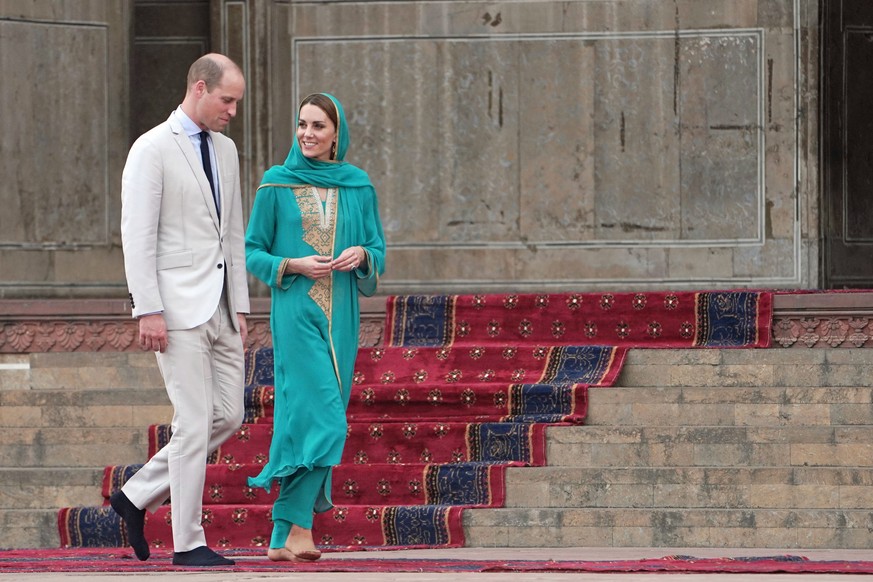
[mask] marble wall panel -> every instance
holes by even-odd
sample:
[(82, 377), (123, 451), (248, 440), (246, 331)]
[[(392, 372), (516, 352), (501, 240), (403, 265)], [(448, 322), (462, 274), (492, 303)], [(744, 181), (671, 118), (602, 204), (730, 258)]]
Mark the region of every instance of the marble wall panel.
[(789, 115), (794, 109), (793, 102), (795, 97), (790, 73), (793, 36), (789, 29), (769, 34), (766, 55), (766, 78), (764, 112), (766, 127), (765, 184), (766, 200), (766, 212), (765, 235), (769, 239), (791, 240), (795, 235), (795, 229), (801, 227), (797, 188), (799, 179), (793, 164), (802, 153), (796, 149), (794, 126), (798, 119)]
[(760, 241), (762, 237), (763, 184), (760, 163), (763, 159), (760, 78), (761, 37), (756, 34), (727, 34), (723, 36), (697, 36), (684, 38), (680, 40), (678, 76), (680, 87), (678, 99), (681, 140), (681, 176), (679, 208), (682, 214), (682, 239), (724, 241)]
[(593, 136), (595, 152), (595, 203), (596, 239), (600, 241), (627, 241), (678, 240), (682, 237), (679, 193), (681, 137), (678, 112), (675, 103), (675, 40), (669, 37), (619, 36), (614, 38), (592, 40), (595, 46), (596, 60), (594, 76), (595, 88), (595, 132)]
[(698, 278), (702, 276), (713, 282), (724, 285), (734, 278), (733, 268), (734, 258), (734, 249), (727, 247), (676, 247), (669, 249), (668, 266), (669, 270), (666, 279), (680, 281)]
[[(817, 123), (817, 0), (619, 0), (482, 2), (269, 0), (222, 0), (213, 4), (211, 31), (217, 47), (235, 54), (267, 101), (252, 101), (232, 130), (252, 186), (269, 164), (282, 162), (291, 141), (294, 106), (308, 92), (330, 90), (346, 104), (353, 139), (349, 159), (368, 170), (378, 190), (390, 251), (383, 293), (454, 290), (662, 287), (733, 285), (804, 287), (815, 284), (818, 258)], [(17, 289), (50, 289), (57, 294), (88, 287), (123, 291), (118, 235), (117, 187), (133, 124), (127, 115), (132, 0), (108, 3), (96, 0), (0, 0), (0, 71), (17, 83), (0, 83), (0, 204), (0, 263), (14, 268)], [(42, 119), (59, 134), (48, 140), (22, 119)], [(32, 71), (53, 75), (64, 90), (46, 90)], [(77, 261), (91, 273), (71, 268)], [(13, 287), (0, 285), (0, 296)]]
[(766, 273), (773, 277), (789, 278), (795, 270), (800, 270), (801, 249), (796, 247), (792, 238), (776, 238), (768, 241), (768, 244), (762, 247), (753, 246), (745, 247), (740, 247), (734, 250), (734, 260), (733, 273), (738, 278), (752, 278), (758, 276), (762, 273)]
[[(109, 231), (107, 209), (108, 181), (108, 125), (107, 62), (109, 50), (106, 27), (99, 24), (0, 20), (0, 69), (21, 71), (14, 81), (0, 84), (0, 125), (3, 129), (0, 145), (0, 196), (4, 210), (0, 215), (0, 244), (38, 247), (106, 243)], [(87, 68), (92, 74), (83, 75), (81, 67)]]
[[(795, 112), (797, 40), (792, 0), (665, 2), (603, 1), (564, 4), (519, 2), (508, 4), (397, 3), (344, 6), (343, 14), (326, 4), (291, 3), (289, 11), (290, 54), (288, 64), (295, 101), (311, 91), (331, 89), (347, 106), (355, 142), (348, 158), (366, 168), (377, 186), (391, 257), (383, 288), (387, 292), (438, 287), (434, 273), (410, 262), (424, 259), (421, 250), (465, 264), (484, 247), (491, 265), (500, 253), (514, 256), (514, 276), (486, 281), (481, 275), (492, 272), (485, 264), (470, 285), (532, 287), (542, 284), (542, 259), (547, 249), (573, 271), (580, 258), (614, 247), (648, 249), (663, 247), (669, 252), (635, 254), (663, 264), (600, 265), (589, 279), (567, 278), (599, 286), (644, 281), (653, 285), (700, 285), (710, 281), (796, 285), (800, 281), (798, 233)], [(443, 283), (454, 288), (465, 280), (456, 273)], [(354, 19), (364, 19), (366, 32), (353, 28)], [(561, 272), (550, 259), (549, 273)]]
[(128, 39), (132, 0), (107, 2), (100, 0), (5, 0), (0, 3), (0, 128), (0, 267), (3, 273), (0, 297), (70, 297), (125, 294), (119, 239), (120, 202), (116, 188), (127, 148), (127, 130), (129, 50)]
[(519, 217), (519, 238), (524, 241), (588, 241), (596, 239), (598, 227), (595, 209), (595, 132), (596, 120), (594, 84), (596, 60), (594, 44), (572, 40), (554, 39), (524, 42), (519, 62), (519, 112), (525, 123), (519, 141), (519, 192), (525, 194), (520, 196)]
[[(345, 105), (353, 143), (347, 159), (358, 162), (369, 171), (380, 193), (380, 203), (388, 237), (397, 244), (498, 241), (518, 240), (518, 158), (517, 73), (518, 45), (511, 43), (440, 42), (427, 40), (358, 42), (329, 41), (299, 42), (297, 77), (300, 97), (315, 91), (333, 92)], [(348, 75), (349, 71), (367, 71), (362, 75)], [(366, 106), (377, 101), (380, 107)]]
[(531, 249), (510, 249), (476, 248), (460, 253), (455, 249), (436, 248), (403, 248), (390, 251), (392, 260), (406, 266), (401, 274), (394, 273), (395, 285), (412, 287), (423, 293), (464, 293), (494, 290), (494, 281), (504, 281), (503, 287), (492, 292), (517, 289), (517, 280), (534, 280), (540, 289), (571, 291), (586, 287), (593, 282), (603, 289), (622, 290), (631, 285), (636, 289), (657, 289), (657, 282), (667, 279), (666, 265), (670, 249), (660, 248), (625, 248), (579, 249), (569, 253), (557, 248)]

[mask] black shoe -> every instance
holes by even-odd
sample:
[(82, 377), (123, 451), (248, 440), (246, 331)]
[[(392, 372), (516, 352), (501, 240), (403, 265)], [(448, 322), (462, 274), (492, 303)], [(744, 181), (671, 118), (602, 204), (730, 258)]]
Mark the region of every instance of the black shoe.
[(206, 546), (201, 546), (192, 550), (184, 552), (174, 552), (173, 559), (173, 565), (188, 566), (201, 566), (205, 567), (212, 566), (230, 566), (236, 563), (232, 560), (228, 559), (218, 554)]
[(136, 555), (139, 560), (147, 560), (150, 555), (149, 545), (144, 535), (144, 526), (145, 510), (137, 508), (127, 497), (122, 491), (118, 491), (110, 497), (110, 504), (113, 509), (122, 519), (126, 527), (128, 540)]

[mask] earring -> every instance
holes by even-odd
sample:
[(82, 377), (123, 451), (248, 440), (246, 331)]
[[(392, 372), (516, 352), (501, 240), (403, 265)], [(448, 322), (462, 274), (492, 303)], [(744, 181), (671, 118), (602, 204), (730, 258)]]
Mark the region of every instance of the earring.
[(332, 159), (336, 157), (336, 142), (333, 142), (331, 148), (331, 157)]

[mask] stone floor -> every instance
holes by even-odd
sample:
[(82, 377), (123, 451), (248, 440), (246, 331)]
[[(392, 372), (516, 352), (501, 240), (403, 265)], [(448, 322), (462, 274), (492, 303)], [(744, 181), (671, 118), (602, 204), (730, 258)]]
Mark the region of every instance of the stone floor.
[[(295, 573), (291, 564), (286, 573), (204, 572), (181, 572), (130, 574), (95, 573), (83, 574), (0, 574), (0, 582), (47, 582), (112, 582), (124, 579), (135, 579), (165, 582), (244, 582), (278, 580), (313, 580), (320, 582), (537, 582), (545, 581), (628, 582), (647, 578), (655, 582), (666, 580), (689, 582), (765, 582), (812, 582), (846, 580), (846, 574), (754, 574), (618, 573), (402, 573)], [(659, 548), (461, 548), (444, 550), (415, 550), (392, 552), (367, 552), (326, 554), (324, 560), (343, 560), (387, 558), (546, 560), (627, 560), (664, 557), (670, 555), (690, 555), (709, 558), (752, 556), (801, 555), (813, 560), (871, 560), (873, 550), (804, 550), (764, 549)], [(260, 558), (236, 558), (242, 560)]]

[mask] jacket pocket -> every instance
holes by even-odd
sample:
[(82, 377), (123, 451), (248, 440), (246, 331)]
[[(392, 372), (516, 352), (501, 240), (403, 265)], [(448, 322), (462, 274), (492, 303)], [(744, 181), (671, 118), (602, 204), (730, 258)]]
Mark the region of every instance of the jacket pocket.
[(190, 250), (185, 250), (181, 251), (175, 251), (158, 255), (156, 258), (156, 266), (157, 270), (162, 270), (181, 267), (191, 266), (193, 263), (193, 252)]

